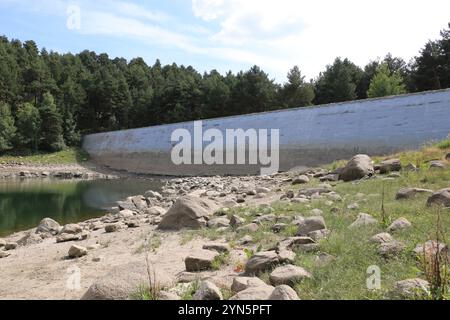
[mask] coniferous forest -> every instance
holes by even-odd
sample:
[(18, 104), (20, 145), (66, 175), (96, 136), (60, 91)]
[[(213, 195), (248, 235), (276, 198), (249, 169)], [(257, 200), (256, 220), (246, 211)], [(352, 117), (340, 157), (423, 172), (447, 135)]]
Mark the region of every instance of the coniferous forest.
[(388, 54), (381, 60), (374, 60), (362, 68), (345, 58), (336, 58), (316, 79), (306, 80), (299, 67), (295, 66), (288, 72), (287, 83), (277, 84), (258, 65), (236, 74), (229, 72), (223, 75), (214, 70), (201, 74), (193, 68), (175, 64), (162, 66), (158, 59), (153, 65), (148, 65), (141, 57), (128, 61), (122, 58), (111, 59), (107, 54), (98, 54), (87, 50), (78, 54), (49, 52), (45, 49), (40, 50), (34, 41), (21, 41), (0, 36), (0, 154), (10, 150), (57, 151), (69, 146), (77, 146), (83, 134), (226, 116), (288, 108), (299, 107), (439, 89), (450, 88), (450, 27), (441, 31), (439, 39), (427, 42), (414, 59), (408, 62)]

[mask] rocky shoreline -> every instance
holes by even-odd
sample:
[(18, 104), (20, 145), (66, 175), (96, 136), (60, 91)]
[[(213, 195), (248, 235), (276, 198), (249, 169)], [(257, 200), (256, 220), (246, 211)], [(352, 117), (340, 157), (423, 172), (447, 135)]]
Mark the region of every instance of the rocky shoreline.
[[(224, 299), (224, 291), (231, 300), (250, 299), (274, 299), (295, 300), (299, 297), (291, 285), (314, 276), (309, 271), (293, 264), (299, 252), (317, 252), (316, 264), (330, 264), (336, 257), (320, 251), (320, 241), (329, 237), (331, 232), (323, 215), (323, 210), (310, 206), (318, 201), (323, 202), (331, 211), (338, 210), (345, 196), (333, 191), (338, 183), (360, 183), (366, 180), (381, 179), (388, 181), (399, 177), (402, 172), (413, 172), (417, 170), (413, 164), (403, 167), (398, 159), (389, 159), (374, 167), (371, 157), (358, 154), (343, 167), (337, 170), (313, 169), (275, 174), (270, 176), (224, 177), (200, 177), (168, 179), (161, 192), (149, 190), (144, 194), (131, 197), (119, 202), (107, 215), (78, 223), (61, 226), (52, 219), (44, 219), (36, 228), (14, 234), (0, 241), (0, 266), (5, 270), (12, 266), (6, 273), (0, 290), (0, 298), (24, 298), (14, 284), (21, 276), (13, 269), (34, 271), (53, 285), (40, 290), (36, 287), (35, 297), (81, 299), (130, 299), (144, 283), (157, 283), (159, 292), (152, 292), (159, 299), (182, 299), (190, 290), (194, 299)], [(399, 230), (411, 228), (411, 224), (406, 218), (394, 220), (382, 233), (374, 234), (371, 241), (378, 244), (378, 253), (384, 257), (394, 256), (405, 250), (405, 245), (391, 235)], [(450, 208), (450, 188), (435, 191), (418, 188), (403, 188), (397, 192), (397, 200), (414, 198), (417, 193), (428, 193), (427, 205), (440, 204)], [(83, 284), (79, 291), (65, 288), (60, 278), (66, 278), (66, 269), (75, 263), (82, 270)], [(305, 204), (312, 211), (307, 218), (301, 215), (275, 215), (273, 205), (278, 202), (287, 205)], [(428, 285), (424, 279), (408, 279), (396, 282), (396, 290), (404, 296), (415, 290), (427, 291)], [(270, 228), (266, 236), (276, 239), (274, 247), (257, 250), (261, 245), (252, 235), (268, 224)], [(356, 229), (380, 224), (371, 214), (359, 213), (349, 228)], [(216, 240), (197, 238), (185, 243), (186, 230), (205, 230), (215, 235)], [(430, 242), (426, 244), (417, 244), (417, 253), (426, 246), (426, 252), (448, 250), (446, 244)], [(292, 237), (283, 237), (281, 231), (294, 227)], [(347, 205), (346, 211), (358, 210), (358, 202)], [(270, 277), (266, 282), (257, 276), (269, 270)], [(147, 277), (149, 267), (154, 269), (155, 280)], [(231, 244), (227, 239), (228, 234), (239, 235)], [(256, 209), (257, 213), (252, 215), (246, 211)], [(441, 161), (443, 171), (448, 164)], [(431, 164), (431, 170), (439, 167)]]

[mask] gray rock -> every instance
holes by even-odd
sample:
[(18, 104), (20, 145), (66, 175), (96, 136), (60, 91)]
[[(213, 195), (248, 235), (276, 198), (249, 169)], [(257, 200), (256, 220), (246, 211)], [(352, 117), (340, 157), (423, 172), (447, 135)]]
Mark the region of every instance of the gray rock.
[(325, 182), (334, 182), (339, 180), (339, 174), (330, 174), (323, 176), (319, 178), (320, 181)]
[(282, 300), (300, 300), (296, 292), (290, 287), (286, 285), (282, 285), (275, 287), (275, 288), (272, 293), (268, 299), (269, 300), (273, 301)]
[(418, 244), (413, 251), (417, 256), (422, 257), (425, 255), (425, 257), (430, 258), (434, 258), (438, 253), (441, 254), (444, 250), (444, 252), (448, 250), (448, 246), (446, 244), (439, 242), (431, 240), (428, 241), (422, 244)]
[(373, 243), (377, 243), (379, 244), (386, 243), (394, 241), (394, 238), (388, 233), (380, 233), (375, 235), (369, 240)]
[(447, 166), (447, 162), (445, 161), (435, 160), (437, 161), (431, 161), (430, 164), (430, 169), (445, 169)]
[(385, 242), (381, 243), (379, 247), (378, 252), (382, 257), (387, 258), (399, 255), (403, 250), (404, 250), (405, 246), (403, 243), (393, 240), (395, 241)]
[(380, 165), (379, 166), (380, 174), (384, 174), (389, 173), (393, 171), (399, 171), (403, 168), (399, 159), (390, 159), (388, 160), (382, 161)]
[(427, 206), (438, 205), (440, 205), (446, 207), (450, 207), (450, 188), (446, 188), (440, 190), (436, 192), (428, 198), (427, 202)]
[(67, 224), (61, 229), (60, 234), (65, 234), (63, 233), (70, 234), (76, 234), (81, 233), (83, 229), (82, 229), (80, 225), (76, 224)]
[(288, 249), (284, 248), (279, 248), (278, 251), (278, 259), (280, 263), (294, 263), (296, 257), (296, 253)]
[(175, 293), (171, 292), (163, 291), (161, 291), (158, 296), (158, 300), (163, 301), (176, 301), (181, 300), (181, 297)]
[[(41, 236), (40, 235), (35, 233), (30, 232), (28, 233), (17, 241), (17, 244), (20, 246), (29, 246), (29, 245), (41, 243), (43, 241)], [(0, 246), (1, 248), (1, 243)]]
[(396, 220), (389, 226), (387, 230), (390, 232), (394, 232), (408, 229), (412, 227), (412, 225), (407, 219), (402, 217)]
[(3, 258), (9, 257), (11, 254), (10, 252), (0, 250), (0, 259)]
[(378, 221), (370, 215), (365, 213), (359, 213), (358, 217), (357, 218), (349, 227), (352, 228), (356, 228), (374, 225), (378, 225)]
[(36, 230), (36, 233), (47, 233), (53, 235), (54, 235), (58, 234), (61, 228), (61, 227), (58, 222), (50, 218), (45, 218), (41, 220)]
[(249, 259), (245, 267), (246, 274), (250, 275), (253, 274), (257, 274), (271, 268), (272, 267), (279, 263), (279, 259), (278, 254), (274, 251), (267, 251), (263, 252), (259, 252)]
[(305, 184), (309, 182), (310, 180), (308, 176), (304, 175), (301, 175), (293, 179), (292, 184), (294, 185), (301, 184)]
[(212, 201), (192, 196), (185, 196), (178, 199), (175, 203), (163, 217), (163, 218), (158, 226), (159, 229), (166, 230), (177, 230), (185, 228), (198, 229), (206, 226), (206, 222), (214, 213), (218, 208), (218, 204)]
[(361, 179), (367, 176), (372, 176), (374, 173), (374, 168), (372, 159), (367, 155), (356, 155), (350, 160), (342, 170), (339, 176), (339, 179), (345, 181), (352, 181)]
[(321, 229), (323, 230), (318, 230), (312, 231), (307, 234), (307, 237), (309, 237), (315, 241), (316, 242), (323, 239), (326, 239), (331, 232), (330, 230), (326, 229)]
[(428, 294), (429, 290), (429, 283), (422, 279), (418, 278), (414, 278), (396, 282), (394, 286), (394, 292), (398, 294), (403, 297), (408, 298), (420, 297)]
[(6, 251), (12, 250), (16, 249), (18, 245), (17, 242), (6, 242), (5, 246), (4, 247)]
[(417, 193), (433, 193), (433, 191), (428, 189), (416, 188), (403, 188), (399, 190), (396, 195), (396, 200), (409, 199), (411, 199), (415, 197)]
[(275, 286), (286, 284), (287, 285), (293, 285), (307, 278), (312, 278), (312, 275), (304, 269), (300, 267), (292, 265), (284, 265), (286, 266), (281, 266), (272, 271), (270, 275), (270, 282)]
[(274, 233), (278, 233), (285, 229), (288, 225), (285, 223), (278, 223), (274, 224), (271, 228)]
[(235, 295), (230, 298), (230, 300), (268, 300), (272, 293), (274, 289), (274, 287), (266, 285), (262, 286), (254, 287), (251, 287), (245, 290), (239, 292)]
[(119, 217), (119, 218), (123, 219), (127, 219), (132, 218), (134, 217), (134, 213), (133, 211), (128, 209), (123, 209), (125, 210), (121, 210), (118, 215)]
[(217, 252), (209, 250), (203, 250), (194, 253), (186, 257), (185, 261), (186, 271), (191, 272), (195, 272), (199, 271), (208, 270), (212, 268), (212, 264), (215, 258), (219, 255)]
[(247, 235), (243, 237), (239, 240), (239, 244), (244, 245), (248, 244), (253, 242), (253, 237), (249, 236), (251, 235)]
[(257, 277), (235, 277), (232, 282), (231, 289), (234, 293), (237, 293), (245, 290), (251, 287), (256, 287), (265, 286), (267, 285), (264, 281)]
[(207, 222), (207, 226), (210, 228), (214, 228), (229, 227), (230, 225), (230, 220), (226, 219), (228, 218), (221, 217), (217, 217), (219, 218), (214, 218), (210, 220)]
[(209, 281), (202, 281), (199, 286), (193, 297), (193, 300), (223, 300), (223, 296), (221, 292), (214, 283), (213, 283)]
[(108, 233), (112, 233), (118, 231), (120, 227), (119, 226), (118, 224), (109, 224), (105, 226), (105, 232)]
[(323, 187), (318, 187), (303, 189), (299, 190), (298, 194), (297, 196), (301, 198), (301, 196), (311, 197), (312, 195), (317, 194), (324, 194), (332, 192), (331, 186), (321, 186)]
[(148, 214), (154, 216), (162, 216), (168, 211), (163, 208), (158, 206), (154, 206), (150, 208), (148, 208), (143, 212), (146, 214)]
[(4, 247), (6, 245), (6, 241), (4, 239), (0, 239), (0, 248)]
[(210, 243), (203, 245), (202, 249), (203, 248), (205, 250), (209, 250), (216, 251), (222, 253), (226, 253), (231, 251), (231, 249), (229, 245), (225, 243)]
[(262, 187), (258, 187), (257, 189), (256, 187), (256, 191), (259, 195), (260, 193), (265, 194), (270, 192), (270, 189)]
[(298, 228), (297, 235), (302, 236), (306, 236), (308, 233), (313, 231), (326, 229), (326, 225), (323, 217), (321, 216), (314, 216), (316, 217), (311, 217), (307, 218), (301, 223), (299, 224)]
[(69, 258), (77, 258), (87, 255), (87, 249), (84, 247), (76, 245), (72, 245), (69, 250), (68, 253)]
[(56, 238), (56, 242), (59, 243), (67, 242), (72, 241), (78, 241), (80, 239), (79, 235), (64, 233), (59, 235)]
[(266, 222), (272, 222), (276, 220), (276, 216), (273, 214), (267, 214), (256, 218), (253, 222), (254, 223), (260, 224)]

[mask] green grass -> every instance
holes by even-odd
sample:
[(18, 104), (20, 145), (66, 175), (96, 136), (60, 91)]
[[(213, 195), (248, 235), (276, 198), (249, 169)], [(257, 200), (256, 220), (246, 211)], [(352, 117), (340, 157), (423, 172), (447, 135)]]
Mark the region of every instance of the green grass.
[(142, 284), (138, 286), (137, 290), (130, 295), (130, 298), (131, 300), (148, 301), (158, 300), (158, 297), (154, 295), (150, 289), (149, 289), (148, 285), (147, 285)]
[[(306, 217), (311, 215), (310, 211), (315, 208), (321, 209), (328, 228), (332, 231), (328, 239), (320, 240), (320, 252), (327, 253), (335, 257), (334, 261), (324, 266), (318, 265), (315, 260), (318, 253), (297, 252), (295, 264), (304, 268), (313, 274), (313, 278), (296, 284), (295, 289), (301, 299), (399, 299), (391, 293), (395, 282), (416, 277), (426, 279), (423, 266), (411, 251), (418, 245), (436, 237), (437, 208), (426, 207), (428, 194), (418, 194), (414, 199), (397, 201), (395, 197), (398, 190), (404, 187), (416, 187), (437, 190), (450, 186), (450, 168), (439, 170), (428, 170), (429, 160), (443, 159), (450, 150), (448, 142), (428, 146), (419, 151), (403, 152), (393, 156), (401, 159), (402, 164), (415, 163), (419, 168), (418, 172), (400, 171), (400, 178), (392, 180), (383, 180), (387, 176), (380, 175), (373, 179), (359, 181), (355, 183), (333, 182), (333, 190), (342, 196), (342, 201), (335, 201), (331, 206), (325, 203), (327, 199), (315, 200), (308, 204), (294, 204), (278, 201), (272, 204), (270, 212), (278, 216), (282, 215), (292, 218), (299, 215)], [(404, 217), (412, 223), (412, 229), (394, 233), (393, 237), (405, 245), (404, 251), (396, 257), (384, 258), (378, 254), (378, 246), (370, 242), (371, 236), (386, 231), (387, 226), (400, 217)], [(255, 242), (255, 246), (262, 250), (271, 249), (278, 240), (295, 235), (296, 228), (288, 228), (275, 235), (271, 230), (272, 223), (263, 223), (257, 232), (251, 234)], [(357, 217), (360, 212), (371, 214), (379, 221), (379, 225), (355, 230), (347, 228)], [(374, 264), (381, 269), (381, 290), (368, 290), (366, 283), (368, 276), (367, 269)], [(232, 210), (229, 214), (238, 214), (249, 223), (260, 213), (266, 214), (265, 209), (245, 207)], [(450, 210), (443, 208), (442, 219), (442, 229), (445, 233), (442, 241), (450, 244)], [(287, 186), (286, 190), (312, 187), (322, 183), (317, 179), (313, 179), (309, 184), (300, 186)], [(229, 241), (236, 241), (247, 233), (229, 232), (224, 237)], [(348, 210), (347, 205), (358, 202), (358, 210)], [(268, 283), (270, 272), (265, 272), (259, 277)], [(346, 163), (341, 161), (330, 166), (338, 167)], [(389, 157), (379, 157), (373, 159), (378, 162)], [(358, 197), (357, 193), (364, 194)], [(384, 215), (382, 208), (384, 203)]]
[(440, 149), (446, 149), (450, 148), (450, 139), (445, 139), (447, 140), (444, 140), (436, 144), (436, 147)]
[(72, 164), (85, 162), (89, 160), (89, 156), (86, 152), (79, 148), (68, 148), (59, 152), (49, 153), (41, 152), (33, 153), (29, 152), (11, 153), (4, 155), (0, 156), (0, 163), (22, 163), (31, 165), (35, 165), (46, 164), (44, 165), (53, 164), (63, 165), (66, 164)]

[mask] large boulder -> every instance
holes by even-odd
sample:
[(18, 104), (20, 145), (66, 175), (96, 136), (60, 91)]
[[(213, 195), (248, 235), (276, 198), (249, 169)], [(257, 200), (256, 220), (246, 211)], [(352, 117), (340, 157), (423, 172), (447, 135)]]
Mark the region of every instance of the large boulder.
[(381, 174), (385, 174), (394, 171), (400, 171), (402, 167), (401, 163), (399, 159), (391, 159), (383, 161), (380, 163), (379, 168)]
[(261, 285), (263, 286), (251, 287), (239, 292), (235, 295), (230, 298), (230, 300), (268, 300), (274, 290), (274, 287), (267, 285)]
[(158, 228), (162, 230), (179, 230), (184, 228), (199, 229), (206, 226), (208, 220), (218, 208), (218, 204), (213, 201), (192, 196), (185, 196), (178, 199), (175, 203), (164, 216), (159, 225)]
[(268, 299), (269, 300), (300, 300), (296, 292), (290, 287), (286, 285), (280, 285), (275, 288), (272, 293)]
[(84, 247), (77, 245), (72, 245), (69, 250), (68, 253), (68, 257), (71, 258), (77, 258), (87, 255), (87, 249)]
[(389, 226), (387, 230), (390, 232), (394, 232), (408, 229), (412, 227), (412, 224), (405, 218), (403, 217), (396, 220)]
[(68, 224), (64, 226), (60, 232), (62, 234), (66, 233), (69, 234), (77, 234), (82, 232), (83, 230), (80, 225), (76, 224)]
[(236, 293), (247, 289), (251, 287), (256, 287), (265, 286), (266, 284), (264, 281), (257, 277), (235, 277), (232, 283), (231, 290)]
[(292, 265), (284, 265), (286, 266), (281, 266), (272, 271), (270, 275), (270, 281), (274, 286), (283, 285), (292, 285), (303, 280), (303, 279), (312, 277), (310, 273), (304, 269), (300, 267)]
[(326, 225), (323, 217), (321, 216), (316, 216), (312, 217), (305, 218), (298, 226), (297, 236), (305, 236), (309, 233), (313, 231), (321, 230), (326, 229)]
[(428, 198), (427, 202), (427, 206), (437, 205), (441, 205), (445, 207), (450, 207), (450, 188), (446, 188), (440, 190), (436, 192)]
[(257, 274), (271, 268), (272, 267), (279, 263), (279, 258), (278, 254), (274, 251), (267, 251), (263, 252), (259, 252), (249, 259), (245, 267), (246, 274)]
[[(148, 269), (145, 263), (130, 263), (125, 265), (114, 268), (107, 274), (101, 277), (94, 282), (83, 296), (81, 300), (127, 300), (144, 284), (148, 284), (149, 282)], [(173, 281), (162, 269), (151, 269), (150, 275), (151, 277), (151, 281), (155, 282), (156, 286), (162, 289), (171, 287), (173, 285)]]
[(399, 295), (405, 298), (416, 298), (421, 297), (429, 293), (429, 283), (423, 279), (417, 278), (409, 279), (396, 282), (394, 286), (394, 292)]
[(54, 220), (50, 218), (45, 218), (40, 221), (40, 222), (36, 230), (36, 233), (41, 233), (54, 235), (58, 234), (61, 228), (60, 224)]
[(191, 254), (185, 258), (185, 263), (186, 271), (191, 272), (195, 272), (199, 271), (208, 270), (212, 268), (213, 261), (219, 256), (219, 252), (208, 250), (202, 250)]
[(398, 191), (396, 195), (396, 200), (409, 199), (411, 199), (415, 197), (417, 193), (433, 193), (433, 191), (428, 189), (417, 188), (413, 188), (407, 187), (409, 188), (403, 188)]
[(374, 173), (374, 168), (372, 159), (367, 155), (360, 154), (353, 157), (342, 170), (339, 175), (339, 179), (345, 181), (352, 181), (361, 179), (367, 176), (372, 176)]
[(193, 300), (223, 300), (223, 296), (221, 292), (217, 286), (213, 283), (209, 281), (202, 281), (199, 287), (195, 293), (193, 297)]

